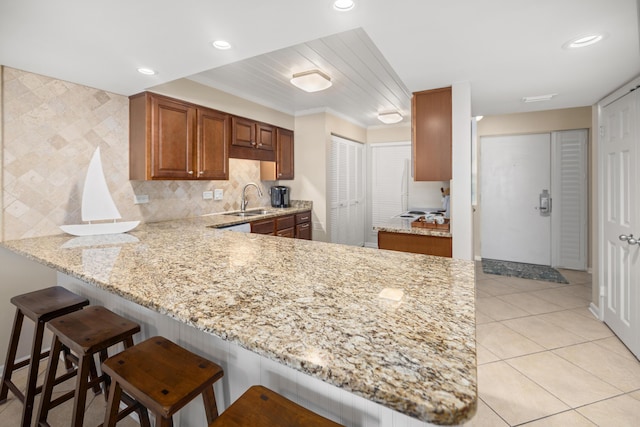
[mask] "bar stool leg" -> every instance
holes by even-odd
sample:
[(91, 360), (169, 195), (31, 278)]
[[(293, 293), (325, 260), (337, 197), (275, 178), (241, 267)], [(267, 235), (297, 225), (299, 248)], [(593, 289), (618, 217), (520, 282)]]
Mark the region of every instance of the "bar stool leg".
[(0, 403), (4, 403), (7, 399), (9, 390), (8, 383), (11, 379), (14, 368), (18, 344), (24, 316), (21, 311), (17, 308), (14, 322), (9, 347), (6, 358), (0, 391)]
[(36, 324), (36, 329), (34, 333), (31, 357), (31, 362), (29, 366), (29, 370), (25, 394), (25, 399), (23, 407), (22, 426), (27, 427), (31, 425), (36, 386), (43, 338), (45, 323), (44, 321), (38, 321)]
[(55, 375), (57, 368), (59, 355), (62, 349), (62, 344), (56, 336), (54, 336), (47, 368), (47, 373), (43, 387), (40, 404), (40, 408), (38, 412), (38, 423), (41, 425), (47, 425), (46, 421), (50, 407), (46, 402), (50, 402), (55, 381)]
[(214, 392), (212, 386), (205, 389), (202, 394), (208, 424), (212, 423), (216, 419), (218, 418), (218, 414), (216, 401)]
[(82, 427), (83, 423), (86, 400), (86, 396), (88, 389), (89, 378), (91, 376), (91, 360), (94, 355), (83, 355), (79, 357), (79, 362), (74, 403), (72, 425), (74, 427)]

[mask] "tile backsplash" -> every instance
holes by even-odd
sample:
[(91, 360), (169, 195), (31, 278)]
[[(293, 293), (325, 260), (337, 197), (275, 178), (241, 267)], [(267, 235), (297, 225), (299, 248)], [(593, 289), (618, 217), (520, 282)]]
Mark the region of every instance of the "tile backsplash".
[[(239, 208), (242, 186), (248, 182), (255, 182), (263, 188), (263, 197), (259, 200), (254, 188), (247, 191), (250, 207), (269, 204), (268, 188), (274, 182), (260, 181), (260, 165), (258, 161), (230, 159), (230, 180), (223, 181), (130, 181), (128, 175), (128, 97), (11, 68), (3, 67), (3, 105), (4, 135), (2, 141), (2, 168), (3, 180), (2, 197), (3, 219), (2, 228), (4, 240), (41, 236), (61, 233), (58, 225), (80, 223), (81, 193), (88, 163), (96, 147), (100, 147), (103, 167), (112, 196), (124, 220), (138, 220), (149, 222), (187, 217)], [(223, 189), (223, 201), (203, 200), (202, 192)], [(149, 204), (134, 205), (134, 195), (149, 195)]]

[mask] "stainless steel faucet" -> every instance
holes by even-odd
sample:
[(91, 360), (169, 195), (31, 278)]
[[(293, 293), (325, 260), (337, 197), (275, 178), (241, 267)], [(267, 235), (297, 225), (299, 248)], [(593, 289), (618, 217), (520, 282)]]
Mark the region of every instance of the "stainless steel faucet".
[(241, 212), (244, 212), (248, 204), (248, 200), (247, 202), (246, 197), (245, 193), (248, 186), (254, 186), (257, 190), (259, 198), (263, 196), (262, 192), (260, 188), (257, 184), (251, 182), (246, 184), (243, 188), (242, 192), (241, 207)]

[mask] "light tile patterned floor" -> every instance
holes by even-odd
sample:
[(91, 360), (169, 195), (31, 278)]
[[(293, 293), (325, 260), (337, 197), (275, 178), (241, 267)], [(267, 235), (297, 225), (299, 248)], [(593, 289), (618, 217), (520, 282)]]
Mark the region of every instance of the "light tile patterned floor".
[[(562, 271), (571, 284), (567, 285), (485, 274), (477, 267), (477, 331), (479, 402), (477, 415), (465, 427), (533, 426), (537, 427), (606, 426), (624, 427), (640, 425), (640, 363), (604, 324), (595, 319), (588, 309), (591, 293), (591, 277), (586, 273)], [(84, 425), (92, 426), (101, 424), (105, 405), (102, 395), (95, 397), (90, 391)], [(0, 406), (0, 426), (19, 426), (21, 406), (10, 393), (10, 401)], [(52, 411), (49, 421), (53, 427), (68, 425), (71, 406), (69, 402)], [(129, 418), (119, 423), (119, 427), (137, 425)], [(17, 376), (19, 382), (24, 383), (24, 369)]]
[(569, 285), (484, 274), (478, 262), (476, 268), (477, 290), (477, 336), (479, 399), (478, 413), (465, 427), (540, 426), (605, 426), (619, 427), (640, 425), (640, 363), (603, 323), (594, 318), (588, 308), (591, 296), (591, 277), (587, 273), (565, 270), (560, 271), (570, 281)]

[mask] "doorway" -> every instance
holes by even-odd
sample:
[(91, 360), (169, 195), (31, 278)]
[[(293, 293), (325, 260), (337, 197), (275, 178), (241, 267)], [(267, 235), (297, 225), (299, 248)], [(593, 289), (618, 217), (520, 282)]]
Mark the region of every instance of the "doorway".
[(587, 269), (587, 148), (588, 130), (582, 129), (539, 134), (481, 137), (480, 153), (481, 254), (484, 258), (583, 270)]

